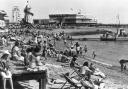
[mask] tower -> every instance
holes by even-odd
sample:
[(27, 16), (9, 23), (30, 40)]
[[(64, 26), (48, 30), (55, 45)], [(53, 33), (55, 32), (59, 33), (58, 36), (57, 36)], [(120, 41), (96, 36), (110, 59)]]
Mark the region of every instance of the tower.
[(18, 7), (19, 6), (14, 6), (12, 10), (12, 22), (17, 23), (19, 23), (21, 19), (20, 16), (20, 11)]
[(26, 23), (33, 23), (33, 18), (32, 20), (33, 13), (31, 12), (31, 8), (28, 1), (27, 0), (27, 4), (24, 10), (24, 19)]

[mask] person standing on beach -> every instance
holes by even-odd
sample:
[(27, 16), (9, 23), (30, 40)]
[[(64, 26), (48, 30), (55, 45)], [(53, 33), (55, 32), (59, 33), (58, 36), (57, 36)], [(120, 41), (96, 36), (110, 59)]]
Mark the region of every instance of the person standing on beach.
[(47, 48), (48, 46), (46, 41), (44, 41), (43, 44), (42, 48), (43, 46), (42, 50), (43, 48), (43, 53), (42, 54), (45, 58), (47, 61)]
[(96, 55), (95, 51), (93, 51), (92, 55), (93, 59), (95, 59)]
[(72, 56), (76, 55), (77, 54), (75, 49), (73, 45), (72, 45), (70, 49), (71, 55)]
[(85, 55), (87, 52), (87, 45), (85, 45), (84, 47)]
[(126, 69), (126, 63), (128, 63), (128, 60), (124, 59), (120, 59), (119, 62), (121, 67), (121, 71), (127, 70)]

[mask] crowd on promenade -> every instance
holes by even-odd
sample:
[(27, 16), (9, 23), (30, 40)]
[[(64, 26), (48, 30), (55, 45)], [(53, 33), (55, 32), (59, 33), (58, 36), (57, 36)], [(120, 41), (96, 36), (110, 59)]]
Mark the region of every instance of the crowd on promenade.
[[(57, 62), (61, 62), (66, 63), (62, 66), (64, 67), (67, 65), (78, 74), (79, 78), (77, 81), (79, 81), (85, 89), (98, 89), (103, 80), (106, 76), (99, 70), (95, 67), (93, 63), (88, 64), (90, 63), (87, 61), (83, 62), (83, 65), (80, 65), (75, 61), (79, 60), (79, 56), (83, 56), (82, 55), (87, 53), (88, 51), (87, 45), (86, 45), (83, 47), (81, 46), (79, 42), (77, 42), (73, 43), (71, 39), (70, 41), (72, 42), (70, 43), (66, 40), (71, 37), (64, 33), (66, 32), (54, 33), (48, 33), (40, 31), (32, 30), (21, 29), (19, 30), (10, 30), (10, 31), (5, 33), (1, 33), (1, 47), (5, 48), (9, 48), (8, 51), (3, 51), (2, 50), (3, 54), (0, 61), (0, 66), (1, 64), (0, 70), (2, 71), (1, 74), (3, 78), (4, 83), (4, 89), (6, 89), (5, 86), (6, 86), (5, 79), (9, 77), (10, 78), (10, 82), (12, 86), (12, 89), (13, 89), (12, 79), (11, 76), (12, 76), (10, 71), (9, 70), (8, 62), (9, 63), (8, 59), (9, 60), (18, 61), (29, 71), (34, 71), (35, 68), (37, 68), (37, 66), (43, 66), (43, 61), (45, 60), (49, 60), (49, 57), (53, 58), (53, 57), (55, 58)], [(56, 49), (57, 47), (56, 48), (57, 41), (62, 41), (65, 46), (65, 49), (61, 50)], [(92, 82), (92, 77), (90, 76), (98, 76), (98, 80), (94, 79)], [(91, 58), (95, 59), (96, 55), (94, 51), (92, 55), (93, 57)], [(90, 85), (86, 84), (85, 80), (86, 81), (88, 81)], [(48, 77), (49, 79), (49, 75), (48, 73)], [(66, 75), (66, 77), (70, 77), (68, 76)], [(96, 84), (97, 86), (98, 88), (96, 88)]]

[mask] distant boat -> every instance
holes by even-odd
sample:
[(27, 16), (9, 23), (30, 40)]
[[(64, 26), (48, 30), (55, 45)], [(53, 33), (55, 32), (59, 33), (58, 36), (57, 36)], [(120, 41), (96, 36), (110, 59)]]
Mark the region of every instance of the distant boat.
[(100, 37), (100, 40), (103, 41), (128, 41), (128, 37), (119, 37), (113, 38), (115, 37), (111, 38)]
[(120, 24), (120, 22), (119, 15), (117, 16), (118, 18), (119, 24), (117, 28), (117, 32), (116, 33), (114, 32), (110, 32), (112, 33), (107, 32), (100, 37), (100, 40), (103, 41), (128, 41), (128, 32), (127, 34), (123, 28), (119, 28)]
[(116, 41), (116, 38), (110, 38), (102, 37), (101, 35), (100, 40), (103, 41)]
[(103, 34), (100, 38), (101, 41), (128, 41), (128, 33), (126, 33), (124, 29), (119, 29), (121, 30), (117, 33), (112, 32), (114, 33), (107, 33)]

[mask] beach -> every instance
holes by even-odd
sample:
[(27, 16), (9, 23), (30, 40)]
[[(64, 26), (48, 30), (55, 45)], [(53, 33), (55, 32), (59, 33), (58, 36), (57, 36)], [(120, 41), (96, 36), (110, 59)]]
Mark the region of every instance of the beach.
[[(128, 89), (128, 69), (125, 70), (127, 71), (121, 72), (120, 67), (118, 60), (122, 56), (126, 56), (127, 58), (128, 49), (127, 51), (127, 46), (128, 42), (122, 42), (124, 43), (116, 42), (110, 42), (92, 41), (78, 41), (82, 47), (83, 46), (86, 44), (88, 48), (88, 52), (86, 54), (82, 54), (85, 56), (83, 57), (79, 57), (77, 62), (81, 65), (83, 65), (83, 61), (88, 61), (90, 63), (94, 63), (94, 65), (98, 68), (107, 76), (105, 80), (104, 81), (105, 85), (104, 89)], [(66, 80), (59, 75), (62, 75), (64, 73), (70, 72), (71, 73), (74, 71), (69, 68), (70, 67), (64, 67), (60, 66), (64, 63), (58, 62), (57, 63), (56, 58), (54, 58), (48, 57), (47, 60), (42, 60), (42, 62), (46, 64), (50, 72), (50, 78), (52, 79), (59, 79), (64, 81)], [(37, 81), (33, 80), (29, 80), (31, 81), (22, 81), (14, 83), (15, 89), (39, 89), (39, 85)], [(66, 47), (64, 44), (62, 40), (60, 41), (56, 41), (56, 44), (55, 49), (59, 50), (63, 50), (67, 48)], [(58, 31), (58, 29), (56, 30), (49, 31), (45, 30), (41, 30), (47, 33), (53, 33), (51, 32), (57, 33)], [(96, 57), (95, 59), (92, 59), (92, 52), (95, 51), (97, 56)], [(47, 87), (48, 89), (54, 85), (47, 85)], [(74, 29), (70, 29), (69, 31), (71, 32), (72, 30), (74, 33)], [(70, 41), (70, 40), (66, 42), (69, 44), (72, 42)], [(63, 29), (59, 29), (59, 32), (63, 31)], [(60, 87), (63, 85), (61, 84), (58, 86)], [(72, 41), (74, 43), (77, 41)], [(68, 29), (65, 30), (68, 32)], [(108, 64), (108, 66), (105, 65)], [(98, 62), (93, 62), (96, 61)], [(97, 29), (96, 27), (95, 29)], [(89, 58), (91, 59), (88, 59)], [(111, 65), (113, 66), (110, 66)]]
[[(100, 62), (112, 65), (112, 67), (110, 68), (107, 67), (102, 65), (103, 66), (99, 66), (99, 64), (96, 64), (97, 67), (107, 75), (107, 79), (105, 81), (105, 89), (128, 89), (128, 70), (127, 70), (123, 72), (121, 72), (120, 68), (119, 59), (123, 57), (126, 58), (127, 58), (128, 53), (127, 46), (128, 42), (127, 41), (125, 42), (110, 42), (94, 41), (79, 41), (79, 42), (83, 47), (86, 44), (88, 48), (88, 53), (86, 55), (91, 57), (92, 55), (92, 51), (94, 51), (94, 49), (97, 55), (96, 59), (94, 59)], [(83, 61), (82, 60), (86, 61), (86, 59), (82, 59), (81, 57), (81, 60), (79, 62), (81, 65)], [(93, 31), (100, 28), (94, 28), (90, 30)], [(87, 30), (88, 31), (91, 29), (86, 28), (82, 30), (86, 30), (85, 31)], [(77, 31), (81, 29), (75, 30), (73, 28), (72, 32)], [(61, 47), (64, 47), (61, 42), (60, 41)], [(67, 28), (66, 30), (63, 31), (66, 31), (68, 34), (68, 32)], [(109, 28), (103, 28), (106, 29), (111, 29)], [(71, 28), (69, 31), (70, 32), (71, 32)], [(57, 47), (59, 47), (58, 45)]]

